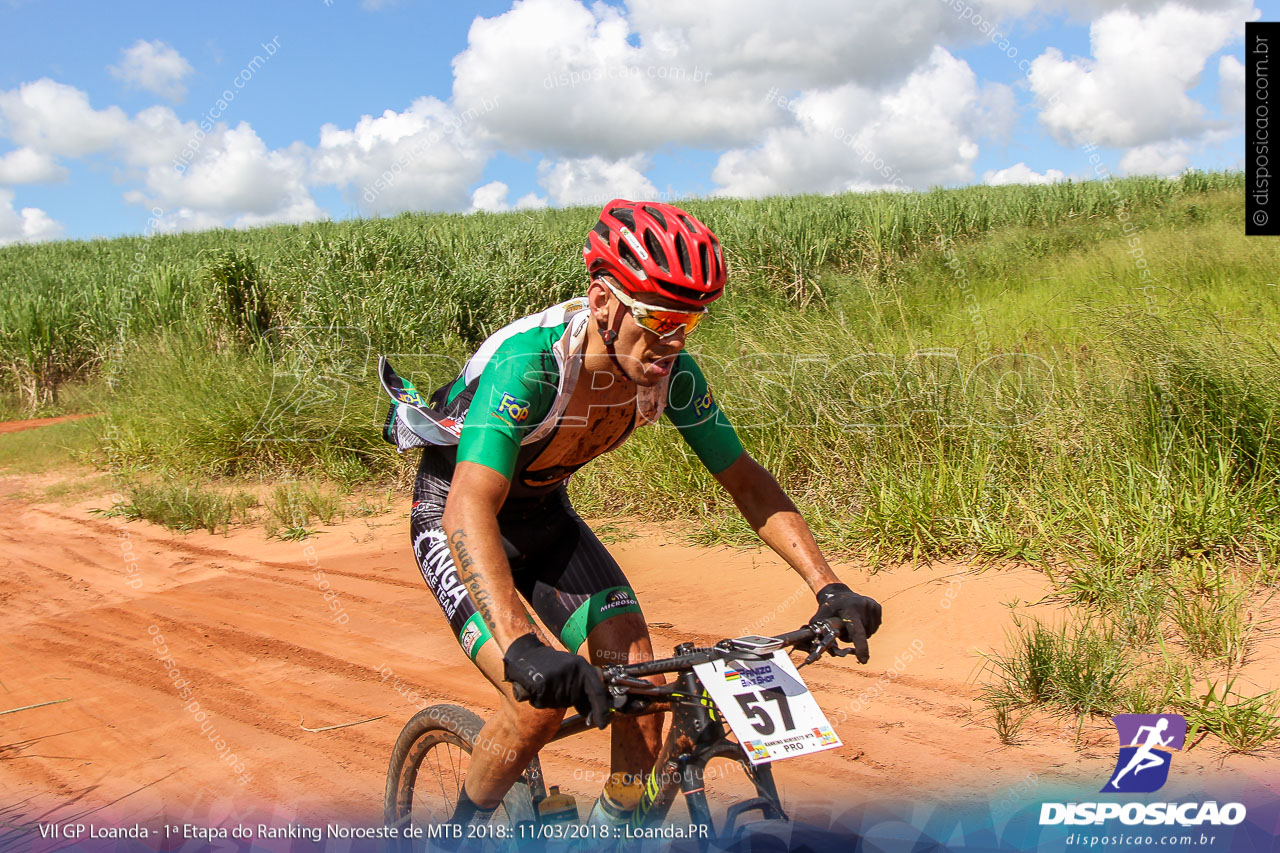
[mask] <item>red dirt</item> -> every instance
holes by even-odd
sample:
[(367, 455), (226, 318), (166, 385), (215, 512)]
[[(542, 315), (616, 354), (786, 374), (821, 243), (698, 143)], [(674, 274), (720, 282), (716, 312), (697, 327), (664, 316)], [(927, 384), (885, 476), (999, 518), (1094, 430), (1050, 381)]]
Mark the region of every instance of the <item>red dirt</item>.
[[(222, 535), (176, 534), (146, 523), (125, 523), (89, 514), (105, 497), (69, 505), (25, 502), (13, 496), (32, 485), (33, 478), (0, 477), (0, 610), (4, 615), (0, 710), (67, 698), (72, 701), (0, 716), (0, 811), (8, 822), (63, 819), (95, 809), (117, 821), (210, 820), (255, 810), (281, 821), (380, 820), (383, 782), (391, 744), (414, 708), (392, 685), (399, 677), (430, 702), (452, 701), (488, 714), (496, 697), (460, 650), (413, 564), (407, 530), (407, 500), (387, 516), (346, 521), (305, 542), (266, 541), (257, 528)], [(1115, 762), (1115, 732), (1105, 722), (1086, 725), (1081, 751), (1073, 747), (1074, 725), (1042, 715), (1025, 726), (1026, 745), (1004, 748), (980, 718), (974, 680), (984, 651), (1002, 648), (1015, 599), (1021, 612), (1053, 616), (1054, 604), (1031, 606), (1050, 590), (1042, 573), (1024, 566), (977, 571), (961, 563), (869, 573), (853, 565), (836, 567), (850, 584), (884, 602), (885, 625), (873, 639), (871, 665), (829, 660), (804, 670), (807, 682), (844, 741), (844, 748), (774, 764), (785, 802), (800, 815), (849, 799), (954, 797), (995, 800), (1020, 782), (1098, 789)], [(653, 629), (660, 654), (685, 639), (705, 642), (745, 633), (790, 630), (812, 615), (813, 597), (771, 552), (682, 547), (643, 529), (639, 536), (611, 546), (640, 595), (648, 621), (676, 626)], [(590, 733), (543, 750), (546, 776), (590, 804), (608, 761), (607, 734)], [(1219, 755), (1206, 745), (1178, 757), (1169, 795), (1215, 780), (1276, 785), (1264, 758)], [(158, 632), (200, 707), (250, 779), (243, 783), (179, 698), (153, 641)], [(1265, 688), (1279, 684), (1280, 640), (1264, 638), (1244, 680)], [(336, 622), (307, 560), (316, 561), (340, 596)], [(319, 733), (302, 730), (379, 716), (376, 722)], [(924, 656), (884, 676), (914, 643)], [(139, 565), (133, 587), (125, 569), (129, 549)]]
[(0, 422), (0, 434), (10, 433), (76, 420), (97, 416), (96, 413), (90, 413), (14, 421)]

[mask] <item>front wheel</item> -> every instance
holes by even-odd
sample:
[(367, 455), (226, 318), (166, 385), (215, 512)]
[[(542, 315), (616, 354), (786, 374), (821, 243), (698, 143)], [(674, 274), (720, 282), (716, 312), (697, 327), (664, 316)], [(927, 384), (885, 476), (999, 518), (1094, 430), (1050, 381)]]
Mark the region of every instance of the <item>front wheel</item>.
[[(393, 748), (385, 786), (384, 815), (386, 824), (403, 829), (411, 824), (423, 829), (418, 838), (433, 838), (431, 827), (451, 818), (469, 768), (474, 741), (484, 722), (478, 715), (460, 706), (441, 704), (426, 708), (412, 717), (400, 734)], [(523, 775), (506, 794), (493, 820), (512, 826), (537, 821), (530, 779), (540, 779), (540, 769), (536, 756)]]
[(736, 742), (723, 740), (713, 748), (710, 754), (697, 766), (688, 768), (682, 780), (683, 797), (688, 807), (690, 822), (708, 826), (710, 839), (725, 844), (743, 836), (745, 830), (789, 821), (784, 811), (768, 764), (751, 765)]

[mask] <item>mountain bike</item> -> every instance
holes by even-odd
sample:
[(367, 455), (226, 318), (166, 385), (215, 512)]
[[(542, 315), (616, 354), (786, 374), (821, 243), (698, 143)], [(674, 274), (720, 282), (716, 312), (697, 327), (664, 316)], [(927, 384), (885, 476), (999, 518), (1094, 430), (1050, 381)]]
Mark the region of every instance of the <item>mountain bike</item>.
[[(670, 725), (635, 811), (623, 827), (544, 821), (537, 805), (548, 796), (540, 763), (536, 755), (504, 798), (490, 825), (466, 827), (467, 839), (517, 843), (538, 839), (585, 839), (594, 846), (608, 840), (625, 847), (629, 840), (659, 837), (693, 839), (701, 851), (714, 842), (722, 844), (765, 822), (788, 821), (768, 761), (841, 745), (795, 671), (827, 655), (844, 656), (853, 650), (841, 647), (830, 624), (818, 622), (775, 637), (751, 636), (722, 640), (707, 648), (681, 643), (672, 657), (599, 669), (612, 699), (611, 719), (670, 711)], [(458, 798), (472, 751), (495, 747), (475, 740), (484, 722), (475, 712), (444, 703), (421, 710), (405, 725), (392, 750), (385, 790), (385, 822), (420, 840), (437, 839)], [(667, 835), (653, 832), (666, 818), (678, 794), (683, 794), (689, 817), (687, 830)], [(576, 714), (563, 720), (552, 742), (589, 730), (584, 716)], [(708, 782), (713, 792), (729, 782), (732, 774), (738, 776), (739, 790), (728, 793), (729, 804), (708, 796)], [(661, 687), (642, 678), (658, 674), (676, 676)], [(808, 654), (800, 664), (793, 664), (788, 653), (797, 646)], [(710, 761), (724, 759), (726, 770), (707, 772)]]

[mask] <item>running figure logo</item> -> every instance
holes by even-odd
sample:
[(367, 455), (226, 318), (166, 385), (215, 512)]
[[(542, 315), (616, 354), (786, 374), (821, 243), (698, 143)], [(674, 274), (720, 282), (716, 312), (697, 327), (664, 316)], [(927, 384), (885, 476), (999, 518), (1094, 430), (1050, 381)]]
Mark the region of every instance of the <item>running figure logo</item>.
[(1186, 720), (1179, 714), (1120, 714), (1113, 716), (1113, 722), (1117, 729), (1121, 745), (1115, 771), (1101, 792), (1151, 793), (1162, 787), (1167, 780), (1173, 751), (1182, 749), (1186, 734)]

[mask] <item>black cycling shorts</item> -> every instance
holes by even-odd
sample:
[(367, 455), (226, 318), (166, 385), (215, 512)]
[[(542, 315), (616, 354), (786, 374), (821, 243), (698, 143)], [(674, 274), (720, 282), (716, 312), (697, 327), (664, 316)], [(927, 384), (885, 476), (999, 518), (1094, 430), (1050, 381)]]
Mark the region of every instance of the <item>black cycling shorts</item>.
[[(546, 626), (557, 635), (568, 650), (576, 653), (593, 627), (619, 614), (641, 612), (637, 599), (621, 568), (570, 505), (564, 485), (548, 495), (525, 499), (508, 499), (498, 513), (499, 529), (516, 588)], [(425, 447), (415, 483), (410, 528), (415, 557), (425, 581), (435, 595), (464, 651), (473, 659), (493, 634), (476, 609), (472, 596), (458, 578), (441, 520), (454, 468), (454, 448)]]

